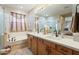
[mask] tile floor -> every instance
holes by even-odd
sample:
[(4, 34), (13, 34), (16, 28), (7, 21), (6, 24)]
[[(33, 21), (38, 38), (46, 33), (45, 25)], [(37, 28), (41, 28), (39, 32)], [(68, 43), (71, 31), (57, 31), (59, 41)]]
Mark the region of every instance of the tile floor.
[(33, 55), (33, 53), (26, 47), (24, 48), (11, 51), (8, 55)]

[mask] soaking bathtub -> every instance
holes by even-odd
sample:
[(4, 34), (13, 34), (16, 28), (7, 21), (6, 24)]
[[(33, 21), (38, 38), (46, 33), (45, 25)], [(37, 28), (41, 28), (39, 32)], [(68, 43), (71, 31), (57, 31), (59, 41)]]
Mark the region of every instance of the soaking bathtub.
[(13, 32), (8, 34), (8, 37), (7, 41), (9, 45), (12, 44), (16, 44), (14, 43), (19, 44), (25, 42), (26, 39), (27, 41), (27, 32)]

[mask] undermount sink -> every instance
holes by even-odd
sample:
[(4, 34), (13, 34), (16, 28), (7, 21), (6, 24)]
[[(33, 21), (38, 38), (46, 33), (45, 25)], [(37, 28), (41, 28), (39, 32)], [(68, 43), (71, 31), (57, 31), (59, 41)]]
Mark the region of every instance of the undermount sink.
[(50, 35), (46, 35), (45, 38), (52, 38), (54, 37)]
[(61, 39), (61, 37), (57, 37), (54, 35), (45, 35), (45, 38), (54, 39)]
[(61, 40), (63, 40), (70, 39), (64, 36), (62, 37), (60, 34), (57, 38), (55, 35), (46, 35), (43, 37), (51, 39)]

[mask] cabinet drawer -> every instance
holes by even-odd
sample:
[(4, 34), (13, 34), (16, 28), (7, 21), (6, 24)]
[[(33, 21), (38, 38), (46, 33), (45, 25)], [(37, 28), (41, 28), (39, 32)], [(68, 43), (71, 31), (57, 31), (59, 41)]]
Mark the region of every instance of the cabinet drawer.
[(64, 47), (60, 45), (57, 45), (57, 50), (62, 53), (67, 55), (71, 55), (72, 54), (72, 50), (68, 48)]
[(79, 55), (79, 51), (73, 51), (73, 55)]

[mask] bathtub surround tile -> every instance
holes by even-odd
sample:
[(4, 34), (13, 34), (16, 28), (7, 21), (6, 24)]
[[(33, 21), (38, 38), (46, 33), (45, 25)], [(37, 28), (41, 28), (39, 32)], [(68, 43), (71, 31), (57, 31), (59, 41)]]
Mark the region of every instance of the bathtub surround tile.
[(17, 49), (14, 50), (9, 53), (8, 55), (33, 55), (33, 54), (26, 46), (25, 48)]

